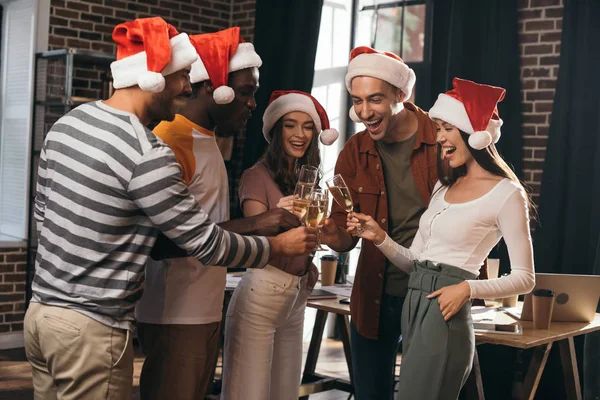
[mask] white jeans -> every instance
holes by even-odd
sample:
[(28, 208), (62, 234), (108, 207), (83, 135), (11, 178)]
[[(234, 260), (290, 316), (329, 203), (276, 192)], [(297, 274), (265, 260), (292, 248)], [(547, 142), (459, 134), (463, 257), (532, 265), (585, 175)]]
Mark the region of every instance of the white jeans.
[(264, 269), (250, 270), (244, 275), (229, 304), (225, 326), (225, 337), (222, 400), (297, 400), (301, 381), (302, 357), (302, 340), (304, 316), (308, 293), (307, 288), (307, 276), (297, 277), (268, 265)]

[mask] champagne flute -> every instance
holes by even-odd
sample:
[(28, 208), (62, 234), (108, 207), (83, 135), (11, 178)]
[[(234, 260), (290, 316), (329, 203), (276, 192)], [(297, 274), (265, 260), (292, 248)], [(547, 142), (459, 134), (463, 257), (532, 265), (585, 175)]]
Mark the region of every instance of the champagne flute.
[(318, 241), (317, 246), (313, 251), (322, 251), (326, 250), (321, 247), (320, 236), (320, 229), (325, 221), (329, 203), (328, 189), (314, 188), (311, 192), (305, 219), (305, 225), (311, 227), (317, 227), (317, 237)]
[(295, 187), (293, 205), (293, 210), (299, 217), (302, 222), (305, 218), (310, 200), (310, 194), (314, 187), (315, 187), (318, 175), (318, 169), (315, 167), (303, 165), (300, 171), (298, 181)]
[[(343, 178), (340, 174), (336, 174), (325, 182), (334, 199), (343, 210), (347, 213), (352, 213), (354, 210), (353, 203), (350, 191)], [(358, 227), (355, 233), (353, 233), (353, 236), (357, 236), (358, 234), (362, 233), (363, 229), (362, 227)]]

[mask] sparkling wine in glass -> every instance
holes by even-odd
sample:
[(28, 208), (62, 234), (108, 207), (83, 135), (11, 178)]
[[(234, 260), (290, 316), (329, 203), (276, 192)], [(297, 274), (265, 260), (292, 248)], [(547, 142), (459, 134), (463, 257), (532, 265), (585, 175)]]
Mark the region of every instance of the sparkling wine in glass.
[(301, 221), (304, 221), (308, 210), (308, 206), (310, 202), (310, 194), (314, 187), (315, 187), (318, 175), (318, 169), (315, 167), (303, 165), (300, 171), (298, 181), (295, 187), (293, 205), (293, 210), (299, 217)]
[[(325, 182), (334, 199), (338, 204), (346, 213), (350, 213), (354, 211), (352, 198), (350, 191), (343, 178), (340, 174), (336, 174)], [(362, 228), (359, 227), (354, 235), (356, 235), (362, 232)]]
[[(329, 202), (328, 192), (326, 189), (314, 188), (310, 195), (310, 202), (307, 209), (305, 220), (306, 226), (320, 228), (322, 227), (326, 218)], [(318, 242), (317, 247), (313, 250), (318, 251), (326, 250), (321, 247), (320, 238), (320, 233), (319, 229), (317, 234)]]

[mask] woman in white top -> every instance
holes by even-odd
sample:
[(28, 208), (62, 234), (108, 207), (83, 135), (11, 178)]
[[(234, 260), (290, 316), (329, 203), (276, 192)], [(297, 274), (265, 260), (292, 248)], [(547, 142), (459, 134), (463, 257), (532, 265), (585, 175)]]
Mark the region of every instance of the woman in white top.
[[(494, 144), (499, 139), (502, 122), (495, 106), (504, 98), (504, 89), (455, 78), (452, 90), (439, 96), (429, 114), (438, 127), (438, 168), (440, 180), (435, 187), (429, 206), (420, 219), (419, 229), (410, 248), (405, 248), (392, 241), (382, 228), (369, 216), (357, 213), (348, 215), (348, 231), (352, 233), (360, 226), (365, 230), (359, 236), (374, 242), (393, 264), (410, 274), (409, 291), (404, 304), (402, 319), (403, 352), (398, 399), (456, 399), (470, 372), (475, 344), (469, 300), (473, 298), (497, 298), (526, 293), (534, 288), (533, 252), (529, 227), (529, 199), (518, 179), (499, 155)], [(511, 275), (496, 279), (476, 280), (479, 269), (490, 251), (503, 236), (507, 245), (511, 266)]]

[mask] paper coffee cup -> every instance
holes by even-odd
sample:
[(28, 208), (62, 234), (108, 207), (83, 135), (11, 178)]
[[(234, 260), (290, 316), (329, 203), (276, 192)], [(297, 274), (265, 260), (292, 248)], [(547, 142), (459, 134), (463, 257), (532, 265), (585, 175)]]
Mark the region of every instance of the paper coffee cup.
[(334, 285), (335, 281), (335, 277), (337, 268), (337, 258), (332, 255), (326, 255), (321, 257), (321, 286), (330, 286)]
[(534, 329), (542, 329), (546, 330), (549, 329), (551, 322), (555, 296), (553, 291), (548, 289), (538, 289), (532, 292), (533, 323)]
[(518, 295), (513, 296), (507, 297), (502, 299), (502, 307), (516, 307), (518, 300)]

